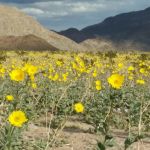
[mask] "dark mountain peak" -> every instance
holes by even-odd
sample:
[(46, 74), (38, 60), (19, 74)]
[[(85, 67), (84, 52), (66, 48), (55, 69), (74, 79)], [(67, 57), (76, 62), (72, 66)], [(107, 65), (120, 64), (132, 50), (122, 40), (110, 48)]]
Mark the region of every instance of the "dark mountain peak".
[(70, 28), (68, 29), (60, 32), (69, 32), (67, 33), (72, 32), (80, 32), (78, 29), (74, 28)]
[(59, 32), (58, 33), (71, 39), (79, 43), (80, 42), (86, 39), (87, 38), (86, 35), (82, 34), (78, 29), (74, 28), (69, 28), (69, 29)]
[[(108, 22), (108, 23), (112, 21), (113, 21), (114, 17), (112, 16), (107, 18), (102, 22)], [(99, 22), (99, 24), (100, 24), (100, 23)]]

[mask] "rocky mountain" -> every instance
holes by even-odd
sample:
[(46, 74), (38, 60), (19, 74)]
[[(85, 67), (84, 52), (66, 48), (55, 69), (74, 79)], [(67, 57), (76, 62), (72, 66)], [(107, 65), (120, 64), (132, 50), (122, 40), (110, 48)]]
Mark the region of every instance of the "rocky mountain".
[(34, 35), (27, 35), (23, 36), (1, 36), (0, 39), (0, 50), (24, 50), (28, 51), (29, 50), (40, 51), (49, 50), (54, 51), (52, 50), (57, 50), (57, 48), (56, 48), (51, 45), (46, 41), (45, 40)]
[[(73, 41), (67, 38), (47, 29), (46, 29), (32, 17), (27, 15), (16, 8), (0, 5), (0, 35), (1, 37), (5, 37), (7, 39), (6, 37), (9, 36), (19, 36), (34, 35), (44, 40), (50, 44), (52, 46), (58, 48), (56, 49), (65, 50), (84, 50), (84, 48), (80, 45)], [(10, 37), (7, 38), (10, 39)], [(17, 39), (16, 37), (15, 40)]]
[[(92, 39), (92, 42), (95, 38), (97, 42), (98, 38), (110, 41), (117, 47), (114, 48), (126, 48), (135, 49), (146, 50), (150, 50), (150, 8), (148, 8), (144, 10), (120, 14), (112, 17), (106, 18), (103, 22), (93, 25), (84, 28), (76, 33), (74, 32), (68, 32), (68, 30), (59, 33), (63, 35), (64, 35), (73, 40), (77, 42), (81, 42), (88, 39)], [(77, 37), (74, 36), (76, 35)]]

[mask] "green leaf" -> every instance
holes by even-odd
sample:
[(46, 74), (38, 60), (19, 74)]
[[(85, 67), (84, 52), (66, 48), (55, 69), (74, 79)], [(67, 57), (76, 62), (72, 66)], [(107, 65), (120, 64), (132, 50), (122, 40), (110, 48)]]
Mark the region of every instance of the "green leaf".
[(140, 140), (141, 139), (145, 138), (144, 137), (143, 135), (139, 135), (135, 136), (127, 137), (124, 143), (125, 147), (125, 150), (134, 143)]
[(114, 141), (113, 136), (110, 135), (106, 135), (105, 138), (105, 143), (104, 141), (105, 145), (105, 146), (112, 147), (114, 146)]
[(98, 144), (98, 150), (106, 150), (105, 145), (100, 142)]

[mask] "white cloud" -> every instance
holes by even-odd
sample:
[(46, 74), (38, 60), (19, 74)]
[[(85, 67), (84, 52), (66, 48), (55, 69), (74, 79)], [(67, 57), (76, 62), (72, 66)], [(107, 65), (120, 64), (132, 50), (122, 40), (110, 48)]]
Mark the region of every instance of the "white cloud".
[[(94, 3), (86, 1), (80, 2), (78, 2), (70, 0), (67, 0), (63, 1), (57, 1), (41, 2), (37, 2), (30, 5), (31, 6), (34, 8), (42, 10), (44, 13), (41, 13), (39, 12), (40, 17), (41, 15), (42, 14), (43, 17), (52, 17), (52, 18), (65, 16), (69, 15), (73, 15), (82, 13), (91, 12), (95, 12), (101, 9), (102, 11), (105, 7), (106, 9), (106, 5), (102, 3)], [(29, 12), (33, 14), (34, 10), (28, 10), (25, 12)]]
[[(40, 14), (40, 11), (38, 17), (42, 18), (40, 17), (47, 18), (45, 17), (49, 18), (58, 19), (58, 17), (66, 16), (70, 14), (69, 13), (70, 11), (66, 9), (65, 5), (64, 7), (64, 2), (62, 1), (51, 1), (47, 2), (38, 2), (28, 5), (29, 9), (31, 7), (42, 11)], [(29, 13), (27, 14), (31, 13), (29, 14), (34, 15), (32, 12), (32, 9), (31, 11), (27, 9), (27, 12), (25, 9), (25, 12)]]
[(67, 16), (68, 14), (68, 12), (63, 11), (65, 12), (48, 12), (48, 11), (44, 14), (48, 17), (52, 17), (53, 18), (58, 17)]
[(37, 7), (42, 9), (54, 7), (64, 6), (64, 2), (62, 1), (51, 1), (47, 2), (38, 2), (31, 4), (32, 6)]
[(33, 15), (39, 15), (44, 14), (44, 11), (40, 9), (36, 8), (23, 8), (22, 11), (28, 14)]
[(78, 13), (87, 12), (94, 12), (98, 10), (98, 9), (102, 9), (106, 8), (106, 5), (101, 3), (96, 4), (98, 3), (96, 3), (84, 2), (77, 2), (79, 3), (74, 3), (67, 5), (71, 7), (72, 12)]

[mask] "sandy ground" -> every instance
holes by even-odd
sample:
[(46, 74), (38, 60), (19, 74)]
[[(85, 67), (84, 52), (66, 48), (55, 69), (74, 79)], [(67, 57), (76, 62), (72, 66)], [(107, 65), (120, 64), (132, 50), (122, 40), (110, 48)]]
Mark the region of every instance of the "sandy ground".
[[(67, 122), (65, 127), (59, 134), (59, 138), (56, 139), (61, 142), (59, 143), (61, 144), (56, 144), (58, 145), (48, 149), (46, 150), (97, 150), (96, 146), (97, 144), (97, 142), (100, 138), (100, 136), (92, 133), (93, 132), (90, 132), (92, 128), (92, 126), (87, 124), (80, 121), (71, 120)], [(30, 139), (39, 139), (46, 138), (47, 136), (47, 129), (44, 127), (31, 124), (29, 127), (29, 131), (25, 132), (25, 137), (27, 140)], [(123, 148), (123, 144), (126, 137), (127, 136), (125, 132), (118, 130), (114, 130), (113, 134), (115, 138), (116, 143), (118, 143), (115, 147), (109, 148), (106, 149), (110, 150), (124, 150)], [(142, 142), (139, 143), (139, 149), (138, 148), (138, 143), (132, 144), (134, 145), (127, 149), (129, 150), (150, 150), (150, 139), (147, 139)]]

